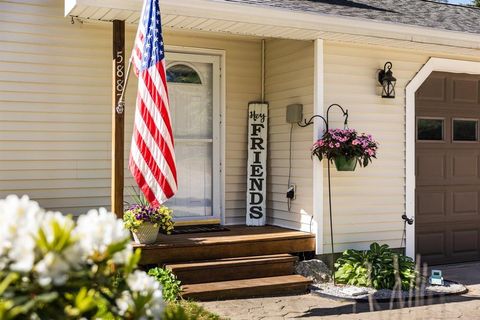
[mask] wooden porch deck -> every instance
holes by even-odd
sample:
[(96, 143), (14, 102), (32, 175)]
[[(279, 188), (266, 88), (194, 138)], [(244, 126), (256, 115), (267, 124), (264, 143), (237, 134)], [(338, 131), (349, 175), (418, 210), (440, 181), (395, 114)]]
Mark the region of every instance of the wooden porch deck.
[(159, 234), (156, 244), (144, 245), (139, 245), (135, 244), (134, 247), (142, 249), (142, 255), (141, 264), (162, 264), (166, 263), (217, 259), (292, 253), (315, 251), (315, 236), (310, 233), (292, 230), (274, 226), (255, 227), (239, 226), (227, 226), (229, 231), (172, 235), (167, 235)]

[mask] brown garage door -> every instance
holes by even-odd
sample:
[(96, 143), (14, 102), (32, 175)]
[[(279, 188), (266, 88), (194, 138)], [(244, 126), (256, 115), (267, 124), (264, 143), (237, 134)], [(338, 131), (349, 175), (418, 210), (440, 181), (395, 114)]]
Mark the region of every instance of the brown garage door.
[(416, 161), (416, 252), (422, 255), (422, 260), (432, 264), (451, 263), (480, 260), (480, 214), (479, 210), (480, 186), (480, 145), (478, 131), (480, 116), (480, 100), (479, 95), (480, 77), (471, 75), (434, 72), (416, 93), (416, 120), (417, 126)]

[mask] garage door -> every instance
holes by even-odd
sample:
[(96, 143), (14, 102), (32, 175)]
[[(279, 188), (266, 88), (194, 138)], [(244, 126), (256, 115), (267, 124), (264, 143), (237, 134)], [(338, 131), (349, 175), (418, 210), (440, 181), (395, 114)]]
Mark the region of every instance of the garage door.
[(453, 263), (480, 260), (480, 214), (479, 209), (480, 187), (480, 146), (478, 130), (480, 117), (479, 76), (434, 72), (416, 92), (416, 122), (417, 126), (416, 153), (416, 253), (422, 255), (422, 260), (432, 264)]

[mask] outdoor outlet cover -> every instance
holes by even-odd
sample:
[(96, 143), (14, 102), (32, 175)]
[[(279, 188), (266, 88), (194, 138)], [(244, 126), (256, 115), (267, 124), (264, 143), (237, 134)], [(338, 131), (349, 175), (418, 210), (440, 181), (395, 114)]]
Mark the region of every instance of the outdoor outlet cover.
[(296, 196), (296, 186), (297, 185), (293, 184), (291, 185), (290, 185), (287, 191), (286, 197), (291, 200), (295, 200)]
[(301, 104), (293, 104), (287, 106), (286, 117), (287, 124), (288, 123), (298, 123), (302, 121), (303, 117), (303, 105)]

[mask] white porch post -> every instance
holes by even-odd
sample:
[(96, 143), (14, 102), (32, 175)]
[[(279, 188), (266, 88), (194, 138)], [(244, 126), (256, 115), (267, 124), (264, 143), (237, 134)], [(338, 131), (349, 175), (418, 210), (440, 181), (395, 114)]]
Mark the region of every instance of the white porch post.
[[(323, 181), (323, 163), (313, 158), (313, 214), (314, 218), (313, 229), (316, 234), (316, 254), (323, 254), (324, 238), (324, 233), (323, 196), (324, 192)], [(314, 42), (314, 107), (313, 113), (316, 115), (324, 115), (324, 43), (323, 39), (316, 39)], [(313, 140), (316, 141), (321, 137), (324, 127), (324, 123), (321, 121), (315, 121), (313, 128)]]

